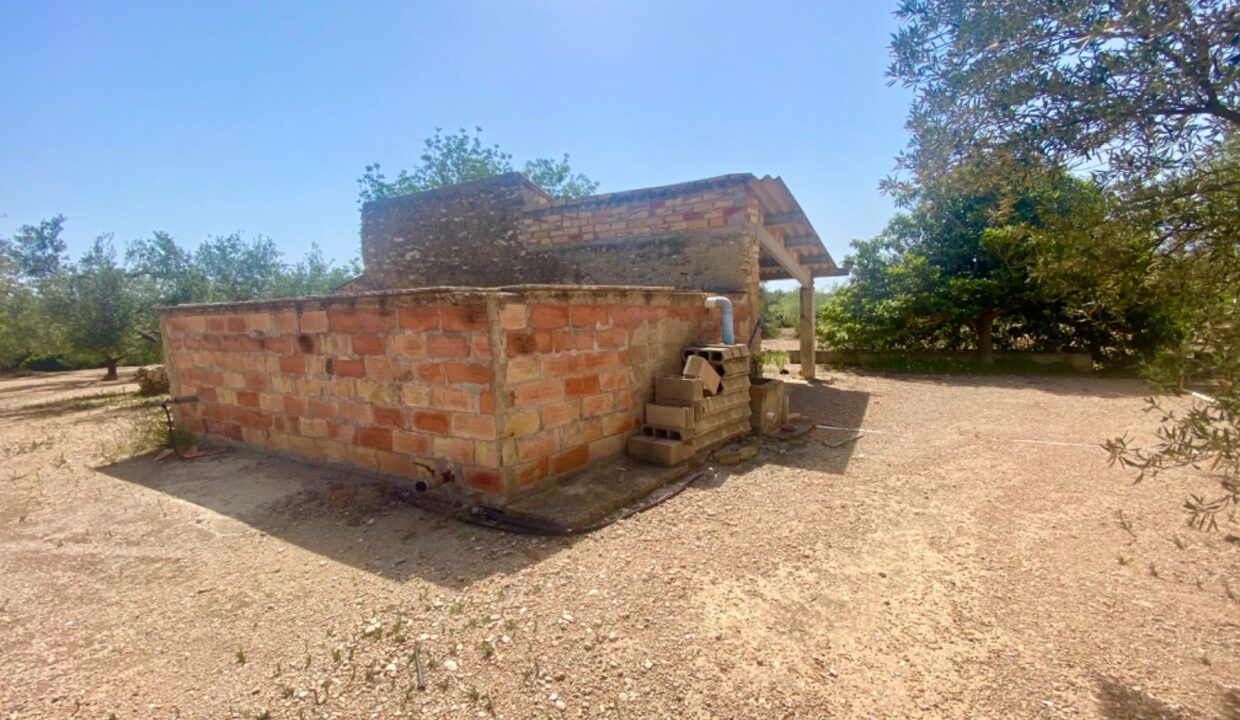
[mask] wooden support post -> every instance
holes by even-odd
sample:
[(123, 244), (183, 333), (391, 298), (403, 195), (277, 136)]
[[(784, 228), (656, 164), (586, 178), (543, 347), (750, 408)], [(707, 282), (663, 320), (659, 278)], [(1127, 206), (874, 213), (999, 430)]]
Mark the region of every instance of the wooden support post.
[(800, 287), (799, 305), (800, 313), (799, 325), (801, 364), (801, 376), (807, 380), (815, 379), (816, 341), (814, 315), (814, 289), (811, 278), (811, 283)]

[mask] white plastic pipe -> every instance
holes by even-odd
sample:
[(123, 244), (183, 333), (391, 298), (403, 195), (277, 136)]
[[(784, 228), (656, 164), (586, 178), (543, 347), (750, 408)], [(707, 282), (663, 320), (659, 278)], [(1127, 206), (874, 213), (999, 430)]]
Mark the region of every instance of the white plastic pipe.
[(734, 344), (733, 311), (731, 302), (728, 298), (721, 296), (713, 296), (706, 298), (705, 303), (706, 307), (717, 307), (721, 308), (722, 342), (729, 345)]

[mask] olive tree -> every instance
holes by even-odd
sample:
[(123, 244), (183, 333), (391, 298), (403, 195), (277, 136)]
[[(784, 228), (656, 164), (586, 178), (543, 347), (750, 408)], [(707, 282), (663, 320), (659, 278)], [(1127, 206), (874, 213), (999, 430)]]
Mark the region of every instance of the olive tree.
[[(462, 128), (456, 133), (444, 134), (441, 128), (436, 128), (434, 136), (424, 139), (420, 163), (411, 171), (401, 170), (395, 178), (389, 180), (377, 162), (367, 166), (358, 181), (360, 202), (408, 194), (438, 187), (476, 180), (513, 171), (512, 156), (502, 150), (498, 144), (485, 145), (481, 139), (482, 128), (476, 126), (472, 135)], [(555, 198), (572, 198), (590, 195), (599, 185), (583, 174), (572, 172), (567, 152), (561, 160), (538, 158), (528, 161), (522, 169), (527, 178)]]
[(1190, 520), (1208, 526), (1221, 509), (1236, 502), (1240, 473), (1235, 445), (1240, 423), (1236, 368), (1236, 328), (1240, 326), (1240, 257), (1236, 252), (1240, 153), (1233, 151), (1240, 133), (1240, 15), (1233, 0), (1062, 0), (1036, 3), (1019, 0), (902, 0), (896, 13), (902, 24), (892, 41), (889, 77), (915, 91), (908, 124), (912, 141), (898, 160), (902, 174), (885, 182), (888, 189), (914, 196), (979, 153), (996, 152), (1086, 172), (1124, 199), (1114, 211), (1157, 255), (1150, 267), (1152, 281), (1180, 305), (1181, 341), (1168, 344), (1149, 368), (1160, 390), (1172, 393), (1189, 381), (1208, 383), (1215, 395), (1189, 411), (1166, 411), (1158, 445), (1140, 449), (1121, 439), (1110, 444), (1114, 459), (1153, 474), (1170, 465), (1198, 465), (1215, 473), (1225, 491), (1219, 498), (1189, 500)]

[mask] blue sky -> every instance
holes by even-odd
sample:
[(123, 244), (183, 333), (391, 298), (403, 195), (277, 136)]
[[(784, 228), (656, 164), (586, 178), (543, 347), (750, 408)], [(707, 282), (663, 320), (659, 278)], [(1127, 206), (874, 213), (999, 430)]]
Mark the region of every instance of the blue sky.
[(852, 238), (874, 236), (892, 214), (892, 203), (876, 189), (907, 139), (903, 126), (909, 93), (886, 84), (887, 42), (895, 27), (894, 2), (624, 2), (609, 0), (412, 3), (317, 2), (0, 2), (0, 185), (0, 235), (59, 212), (68, 216), (67, 237), (75, 255), (99, 233), (112, 232), (119, 243), (163, 229), (189, 245), (234, 230), (269, 235), (293, 259), (316, 241), (328, 255), (341, 260), (358, 254), (357, 178), (367, 163), (378, 161), (390, 172), (416, 164), (422, 139), (439, 127), (480, 126), (520, 163), (531, 157), (571, 153), (573, 167), (601, 182), (600, 192), (671, 183), (732, 172), (782, 175), (834, 255), (841, 261)]

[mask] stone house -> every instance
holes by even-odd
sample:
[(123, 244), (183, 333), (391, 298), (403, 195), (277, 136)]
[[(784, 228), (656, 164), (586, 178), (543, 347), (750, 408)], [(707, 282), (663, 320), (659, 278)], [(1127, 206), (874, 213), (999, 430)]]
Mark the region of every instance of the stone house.
[(444, 484), (484, 504), (501, 505), (534, 486), (623, 452), (626, 438), (638, 429), (656, 377), (679, 371), (683, 346), (720, 337), (720, 314), (704, 306), (707, 295), (724, 294), (734, 301), (736, 338), (761, 343), (754, 331), (760, 280), (792, 278), (802, 282), (803, 339), (812, 345), (812, 278), (839, 271), (781, 180), (734, 174), (677, 185), (565, 200), (552, 199), (517, 173), (365, 204), (362, 211), (363, 274), (338, 295), (165, 308), (160, 320), (172, 394), (198, 396), (199, 402), (180, 406), (178, 420), (186, 430), (322, 462), (340, 463), (430, 486)]
[[(723, 294), (734, 299), (737, 337), (749, 339), (757, 316), (759, 282), (788, 278), (801, 283), (801, 348), (813, 357), (813, 277), (843, 275), (782, 179), (735, 174), (677, 184), (563, 200), (554, 199), (516, 172), (480, 180), (367, 203), (362, 208), (362, 252), (365, 274), (349, 286), (353, 291), (442, 286), (490, 287), (525, 284), (658, 286)], [(802, 370), (812, 378), (812, 363)]]

